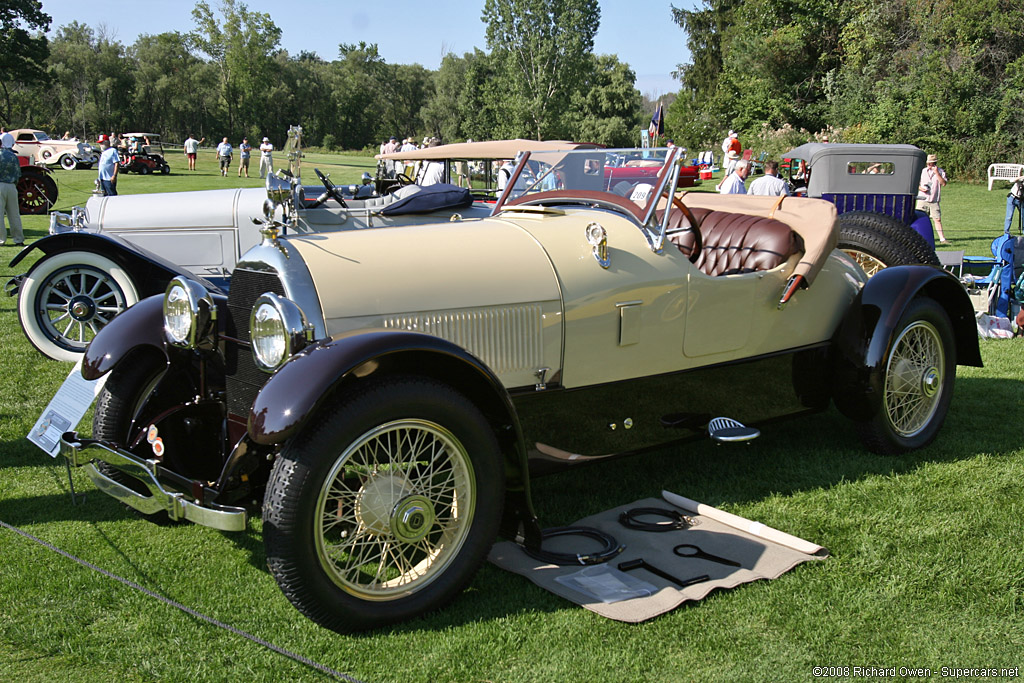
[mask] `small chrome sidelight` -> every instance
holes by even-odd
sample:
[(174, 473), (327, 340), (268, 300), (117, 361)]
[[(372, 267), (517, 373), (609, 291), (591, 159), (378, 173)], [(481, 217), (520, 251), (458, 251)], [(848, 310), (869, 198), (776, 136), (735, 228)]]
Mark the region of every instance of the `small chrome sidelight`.
[(594, 257), (602, 268), (607, 269), (610, 265), (610, 259), (608, 255), (607, 238), (606, 230), (598, 223), (594, 222), (589, 224), (586, 228), (586, 238), (588, 243), (592, 246)]

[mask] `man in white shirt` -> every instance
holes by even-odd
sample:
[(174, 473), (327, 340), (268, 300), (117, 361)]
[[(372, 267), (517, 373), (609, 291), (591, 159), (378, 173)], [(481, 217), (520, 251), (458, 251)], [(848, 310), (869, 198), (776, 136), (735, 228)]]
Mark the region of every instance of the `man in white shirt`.
[(222, 141), (217, 147), (217, 154), (220, 161), (220, 167), (222, 176), (226, 177), (231, 164), (233, 149), (232, 145), (228, 142), (228, 138), (224, 137)]
[(773, 160), (765, 161), (765, 175), (754, 180), (746, 193), (752, 195), (771, 196), (787, 196), (791, 194), (788, 183), (778, 176), (778, 162)]
[(205, 141), (205, 137), (200, 140), (197, 140), (190, 134), (187, 139), (184, 141), (183, 148), (185, 156), (187, 157), (189, 170), (195, 171), (195, 166), (197, 154), (200, 144)]
[(723, 181), (719, 187), (720, 194), (747, 194), (744, 182), (749, 175), (750, 167), (749, 161), (745, 160), (741, 160), (736, 163), (735, 170)]
[(260, 165), (260, 179), (264, 178), (268, 174), (273, 173), (273, 162), (272, 155), (274, 147), (267, 137), (264, 137), (259, 148), (261, 154)]

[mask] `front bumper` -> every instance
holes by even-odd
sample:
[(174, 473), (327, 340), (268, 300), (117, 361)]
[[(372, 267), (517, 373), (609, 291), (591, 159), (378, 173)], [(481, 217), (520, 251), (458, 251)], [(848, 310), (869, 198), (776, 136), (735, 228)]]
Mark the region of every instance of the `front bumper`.
[[(75, 467), (86, 466), (85, 473), (101, 491), (144, 514), (154, 514), (164, 511), (173, 520), (185, 520), (224, 531), (244, 531), (247, 525), (246, 509), (207, 502), (217, 494), (201, 482), (185, 479), (163, 468), (154, 460), (145, 460), (130, 452), (97, 440), (80, 438), (76, 432), (67, 432), (61, 436), (60, 453)], [(138, 481), (148, 490), (149, 496), (134, 490), (100, 472), (92, 460), (100, 460)], [(191, 496), (165, 488), (161, 479), (192, 492)]]

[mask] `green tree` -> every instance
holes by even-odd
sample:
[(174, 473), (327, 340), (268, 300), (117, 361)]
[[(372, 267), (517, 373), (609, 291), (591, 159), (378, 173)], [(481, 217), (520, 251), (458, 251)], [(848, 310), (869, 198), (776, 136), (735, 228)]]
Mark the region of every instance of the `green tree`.
[(600, 11), (597, 0), (485, 0), (482, 19), (487, 24), (486, 33), (488, 46), (500, 66), (501, 86), (507, 105), (504, 118), (507, 123), (499, 121), (499, 131), (507, 136), (526, 134), (540, 140), (546, 137), (559, 137), (567, 131), (563, 115), (584, 76), (600, 20)]
[[(48, 80), (46, 61), (49, 55), (47, 40), (43, 34), (50, 27), (51, 17), (42, 11), (42, 4), (37, 0), (0, 0), (0, 85), (4, 98), (3, 121), (5, 125), (11, 122), (11, 84), (18, 83), (30, 86), (44, 85)], [(29, 30), (38, 31), (35, 35), (30, 34)]]
[(200, 0), (191, 13), (198, 29), (189, 35), (195, 48), (208, 56), (219, 67), (220, 81), (220, 99), (226, 115), (227, 134), (232, 135), (242, 134), (247, 125), (262, 124), (265, 98), (277, 77), (274, 57), (279, 47), (281, 32), (267, 13), (250, 11), (246, 5), (236, 0), (222, 0), (219, 10), (224, 22), (219, 22), (206, 1)]
[(615, 147), (632, 146), (638, 144), (638, 130), (643, 123), (642, 98), (635, 86), (635, 75), (628, 65), (621, 63), (615, 55), (590, 56), (590, 67), (585, 81), (573, 96), (569, 118), (573, 123), (572, 138), (579, 141), (595, 142)]

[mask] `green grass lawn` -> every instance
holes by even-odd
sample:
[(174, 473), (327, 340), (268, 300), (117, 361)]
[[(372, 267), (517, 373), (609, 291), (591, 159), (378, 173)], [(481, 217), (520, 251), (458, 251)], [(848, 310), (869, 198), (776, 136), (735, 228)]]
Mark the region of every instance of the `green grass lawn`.
[[(84, 505), (72, 506), (65, 469), (23, 438), (71, 367), (37, 354), (20, 331), (14, 298), (0, 298), (0, 415), (0, 520), (186, 606), (363, 681), (782, 681), (811, 679), (813, 666), (931, 667), (1012, 667), (1024, 665), (1024, 554), (1020, 550), (1024, 498), (1024, 340), (982, 341), (984, 368), (960, 368), (950, 414), (937, 441), (927, 449), (898, 457), (869, 455), (856, 441), (850, 424), (835, 411), (774, 426), (748, 447), (698, 443), (535, 480), (533, 497), (544, 525), (561, 524), (668, 489), (826, 545), (833, 554), (827, 561), (803, 564), (774, 581), (743, 585), (636, 626), (608, 621), (541, 590), (522, 578), (485, 564), (468, 590), (446, 609), (387, 630), (343, 636), (319, 628), (291, 608), (265, 567), (258, 519), (245, 534), (222, 533), (192, 525), (158, 526), (142, 521), (73, 472), (75, 488), (88, 494)], [(0, 681), (325, 681), (330, 677), (119, 583), (0, 527)], [(952, 183), (943, 191), (946, 235), (970, 254), (984, 254), (1002, 227), (1005, 192)], [(209, 151), (192, 174), (173, 156), (171, 176), (122, 177), (119, 190), (126, 193), (259, 185), (259, 179), (221, 178)], [(306, 161), (331, 172), (335, 182), (354, 182), (373, 159), (312, 154)], [(61, 211), (86, 201), (95, 173), (58, 171)], [(26, 234), (30, 241), (46, 234), (47, 217), (27, 217)], [(0, 250), (2, 280), (25, 269), (6, 266), (16, 250)]]

